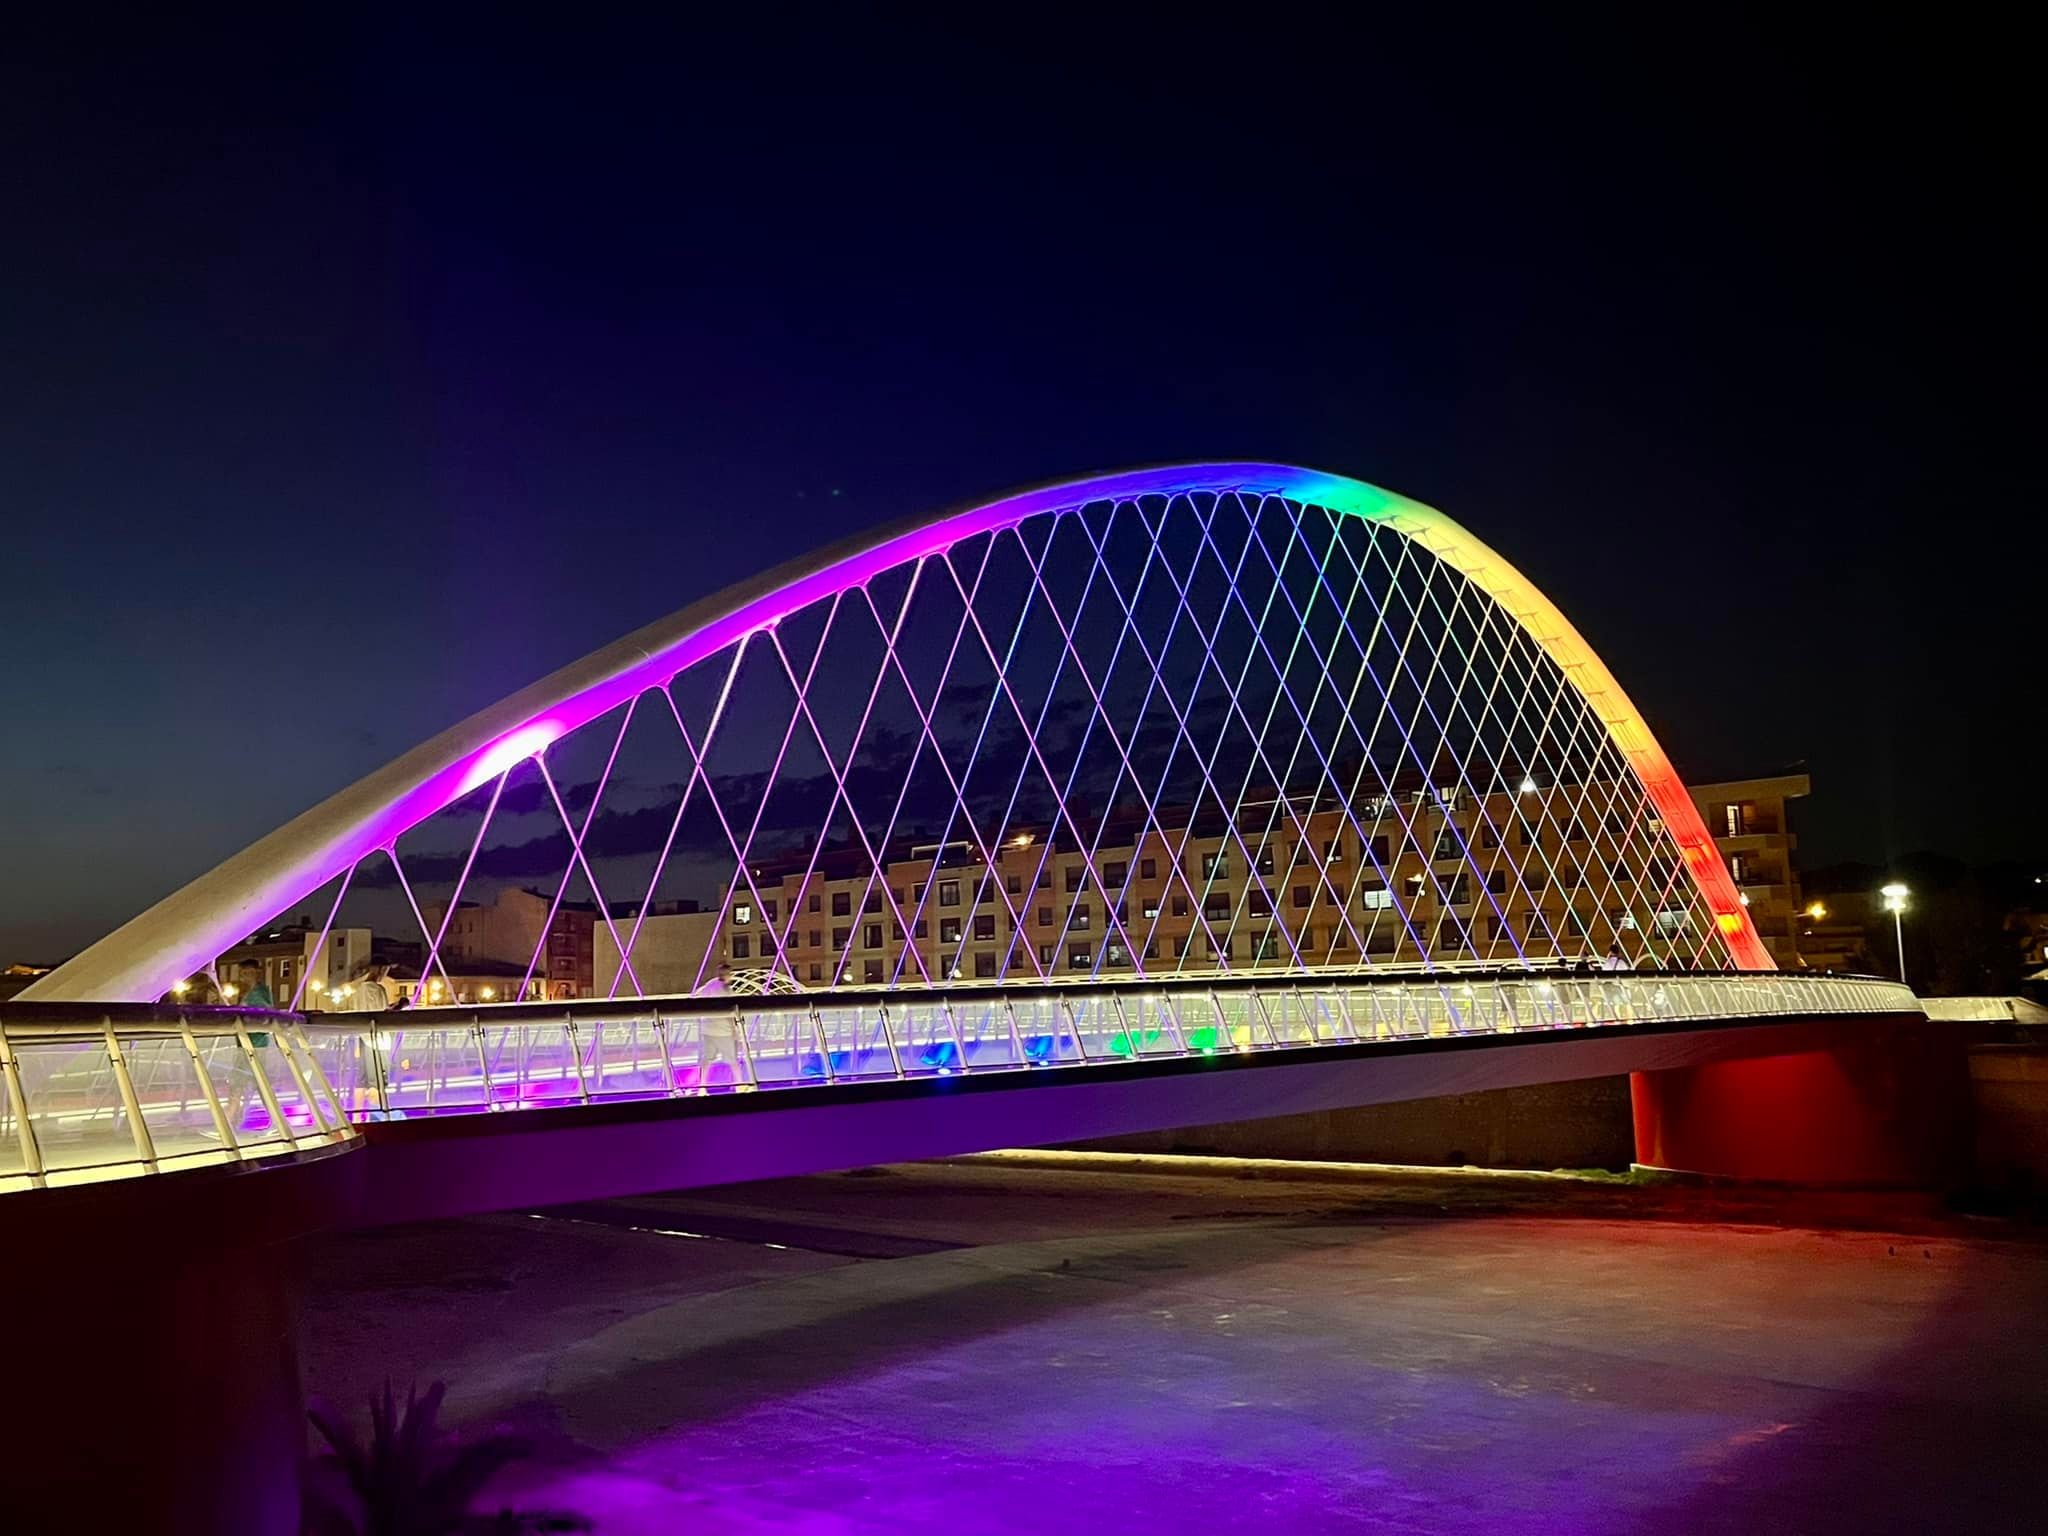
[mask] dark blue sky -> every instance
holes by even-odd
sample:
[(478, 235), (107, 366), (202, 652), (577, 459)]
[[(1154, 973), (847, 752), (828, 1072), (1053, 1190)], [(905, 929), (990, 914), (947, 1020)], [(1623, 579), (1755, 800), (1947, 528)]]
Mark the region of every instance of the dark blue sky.
[(1692, 778), (1811, 763), (1810, 858), (1875, 857), (1930, 844), (1985, 858), (2048, 849), (2041, 758), (2041, 522), (2038, 248), (2020, 235), (2035, 183), (2013, 39), (1822, 32), (1701, 16), (1696, 32), (1500, 30), (1496, 20), (1331, 31), (1135, 27), (1020, 11), (995, 33), (766, 10), (631, 26), (331, 17), (23, 39), (0, 68), (0, 499), (7, 525), (0, 778), (0, 958), (60, 955), (422, 737), (624, 631), (830, 536), (1011, 484), (1132, 462), (1255, 455), (1350, 472), (1444, 507), (1528, 570), (1600, 647)]

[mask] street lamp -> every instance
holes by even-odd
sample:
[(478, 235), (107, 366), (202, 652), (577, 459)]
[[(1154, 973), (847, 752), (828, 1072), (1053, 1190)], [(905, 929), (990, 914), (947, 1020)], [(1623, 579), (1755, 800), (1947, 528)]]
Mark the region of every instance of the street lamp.
[(1884, 910), (1891, 912), (1895, 921), (1895, 937), (1897, 945), (1899, 978), (1903, 984), (1906, 979), (1903, 955), (1903, 941), (1902, 918), (1910, 893), (1908, 887), (1902, 883), (1894, 882), (1882, 886), (1880, 893)]

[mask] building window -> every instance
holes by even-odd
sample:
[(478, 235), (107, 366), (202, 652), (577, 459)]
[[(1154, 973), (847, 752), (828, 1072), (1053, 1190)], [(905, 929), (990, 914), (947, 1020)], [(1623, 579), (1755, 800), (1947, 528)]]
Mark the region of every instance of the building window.
[(1176, 918), (1185, 918), (1188, 914), (1189, 907), (1188, 900), (1185, 894), (1176, 894), (1172, 897), (1171, 906), (1172, 915)]
[(924, 919), (918, 919), (914, 926), (914, 939), (923, 940), (928, 937), (928, 921)]
[(1120, 966), (1129, 964), (1128, 954), (1123, 945), (1113, 940), (1106, 945), (1104, 959), (1106, 964)]
[(1105, 887), (1112, 889), (1120, 888), (1126, 883), (1128, 875), (1128, 863), (1123, 861), (1105, 862), (1102, 869), (1102, 876)]
[(1432, 857), (1438, 860), (1453, 859), (1462, 856), (1456, 824), (1447, 820), (1439, 830)]
[(954, 907), (960, 904), (959, 882), (955, 880), (947, 880), (939, 883), (939, 905), (943, 907)]
[(1091, 960), (1091, 953), (1089, 949), (1083, 946), (1070, 946), (1068, 954), (1068, 966), (1074, 970), (1081, 970), (1089, 968)]
[(1370, 838), (1367, 845), (1371, 860), (1384, 868), (1389, 858), (1389, 841), (1387, 835), (1379, 834)]
[(1468, 875), (1460, 873), (1450, 879), (1445, 900), (1447, 905), (1460, 906), (1468, 904), (1471, 900)]
[(1051, 870), (1041, 867), (1037, 874), (1036, 889), (1045, 890), (1051, 889), (1052, 883)]
[(893, 942), (900, 944), (904, 939), (904, 930), (901, 923), (893, 920), (890, 925)]
[(1325, 842), (1324, 847), (1325, 863), (1341, 863), (1344, 857), (1341, 837), (1333, 837)]
[(1006, 881), (1006, 888), (1009, 894), (1016, 895), (1021, 894), (1023, 888), (1021, 875), (1013, 872), (1008, 874)]
[(1728, 861), (1731, 878), (1735, 883), (1740, 884), (1745, 882), (1747, 875), (1747, 862), (1745, 856), (1739, 853), (1729, 855)]
[(1361, 890), (1360, 894), (1361, 906), (1366, 910), (1374, 911), (1391, 909), (1393, 903), (1392, 892), (1384, 887), (1369, 887)]
[(1269, 892), (1261, 888), (1255, 888), (1247, 892), (1247, 915), (1256, 918), (1270, 917), (1272, 910)]
[(821, 945), (821, 932), (817, 929), (809, 929), (806, 938), (809, 946), (815, 948)]
[(763, 903), (766, 919), (772, 922), (778, 918), (778, 903), (776, 898), (766, 898)]
[(1747, 830), (1748, 819), (1746, 806), (1739, 803), (1731, 803), (1724, 807), (1726, 835), (1732, 837), (1744, 836)]
[(746, 935), (734, 935), (731, 940), (731, 954), (734, 959), (745, 959), (750, 958), (750, 941)]
[(1090, 907), (1085, 903), (1076, 903), (1072, 908), (1070, 924), (1073, 931), (1084, 932), (1089, 930), (1091, 914)]
[(833, 916), (851, 916), (851, 900), (850, 893), (843, 891), (833, 892), (831, 912)]
[(1064, 872), (1064, 890), (1069, 894), (1079, 891), (1085, 883), (1086, 869), (1080, 866), (1070, 866)]
[(1036, 922), (1039, 927), (1050, 927), (1053, 923), (1053, 908), (1049, 906), (1038, 906), (1036, 913)]
[(1155, 858), (1145, 858), (1140, 861), (1140, 878), (1146, 880), (1156, 879), (1157, 874), (1157, 864)]
[(807, 905), (807, 911), (814, 914), (821, 912), (821, 897), (819, 893), (813, 892), (808, 896)]
[(867, 923), (863, 929), (863, 947), (872, 949), (881, 947), (882, 942), (882, 926), (878, 923)]
[(974, 919), (974, 937), (978, 940), (993, 940), (996, 936), (996, 916), (992, 913), (977, 914)]
[(808, 966), (808, 980), (815, 983), (822, 981), (822, 969), (820, 963), (814, 962)]
[(831, 931), (831, 939), (832, 947), (836, 950), (843, 950), (847, 947), (850, 936), (850, 926), (834, 926)]
[(1141, 913), (1143, 918), (1149, 920), (1157, 919), (1160, 913), (1160, 904), (1157, 896), (1147, 896), (1141, 904)]
[(1041, 966), (1049, 969), (1054, 964), (1055, 954), (1055, 947), (1049, 943), (1043, 943), (1038, 946), (1038, 955)]
[(745, 902), (735, 903), (733, 914), (733, 921), (739, 925), (750, 925), (753, 921), (754, 914), (752, 904)]
[(1202, 859), (1202, 875), (1205, 880), (1229, 879), (1229, 865), (1227, 852), (1220, 852), (1205, 854)]
[(894, 904), (899, 907), (905, 903), (905, 894), (903, 888), (890, 887), (890, 896)]
[(883, 979), (883, 962), (879, 959), (868, 959), (863, 962), (863, 981), (867, 984), (880, 984)]
[(1496, 869), (1488, 873), (1486, 880), (1486, 886), (1489, 892), (1498, 895), (1507, 893), (1507, 871)]
[(1226, 894), (1218, 894), (1206, 899), (1203, 906), (1203, 917), (1210, 922), (1225, 921), (1231, 916), (1232, 899)]
[(1310, 906), (1312, 898), (1312, 887), (1307, 885), (1297, 885), (1292, 888), (1291, 897), (1292, 906), (1297, 910), (1305, 910)]
[(950, 945), (957, 944), (961, 937), (962, 927), (961, 920), (955, 917), (941, 919), (939, 935), (941, 943)]
[(997, 956), (990, 952), (977, 952), (973, 958), (974, 974), (978, 979), (994, 978), (998, 973)]
[(1265, 875), (1270, 875), (1274, 872), (1275, 864), (1275, 850), (1273, 846), (1269, 845), (1262, 849), (1256, 862), (1255, 867), (1258, 874)]

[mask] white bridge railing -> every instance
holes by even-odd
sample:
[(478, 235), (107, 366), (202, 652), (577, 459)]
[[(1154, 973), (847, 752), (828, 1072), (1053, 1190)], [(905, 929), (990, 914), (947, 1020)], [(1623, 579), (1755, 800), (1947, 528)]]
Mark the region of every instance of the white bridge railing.
[(303, 1152), (353, 1139), (355, 1122), (1272, 1051), (1343, 1047), (1586, 1028), (1920, 1012), (1911, 990), (1880, 979), (1772, 973), (1457, 973), (1379, 979), (1362, 972), (1315, 976), (823, 992), (807, 995), (595, 1001), (308, 1015), (230, 1009), (11, 1005), (0, 1009), (0, 1192)]

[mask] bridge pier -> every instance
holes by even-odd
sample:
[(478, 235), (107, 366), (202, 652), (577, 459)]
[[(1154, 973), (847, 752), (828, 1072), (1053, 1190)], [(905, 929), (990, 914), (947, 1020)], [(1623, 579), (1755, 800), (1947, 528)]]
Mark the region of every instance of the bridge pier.
[(1970, 1100), (1966, 1032), (1949, 1025), (1915, 1021), (1875, 1030), (1854, 1043), (1817, 1051), (1729, 1060), (1631, 1075), (1637, 1164), (1646, 1168), (1735, 1180), (1844, 1187), (1930, 1188), (1953, 1182), (1967, 1173), (1970, 1159)]
[(293, 1240), (344, 1215), (357, 1200), (361, 1149), (343, 1148), (308, 1158), (10, 1196), (8, 1238), (15, 1258), (0, 1285), (0, 1309), (9, 1321), (4, 1358), (12, 1389), (4, 1410), (8, 1530), (118, 1530), (133, 1536), (292, 1536), (300, 1529), (299, 1478), (308, 1440), (298, 1370)]

